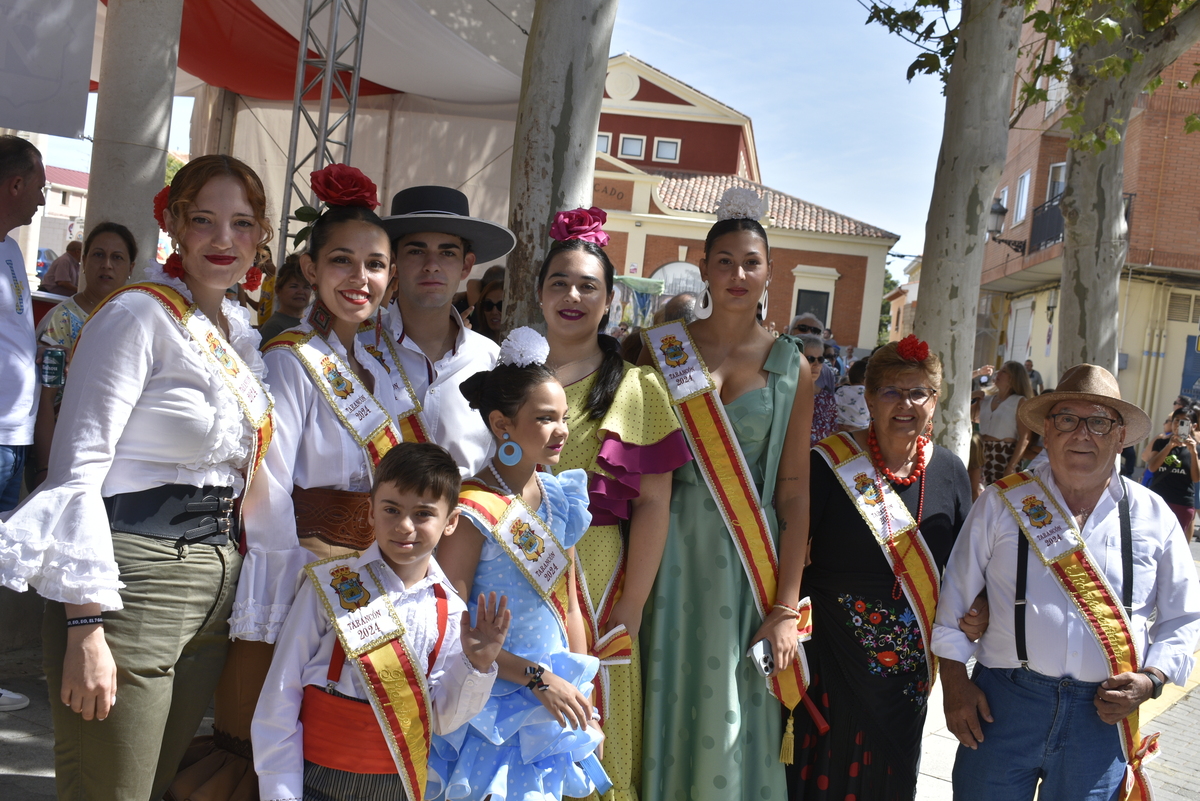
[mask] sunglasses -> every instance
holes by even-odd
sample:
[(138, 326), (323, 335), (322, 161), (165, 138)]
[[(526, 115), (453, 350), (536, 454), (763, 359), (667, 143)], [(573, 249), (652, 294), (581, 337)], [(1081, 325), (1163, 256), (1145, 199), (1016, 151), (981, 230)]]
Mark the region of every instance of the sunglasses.
[(502, 311), (503, 304), (503, 300), (497, 301), (483, 300), (480, 305), (483, 312), (489, 312), (493, 310)]
[(825, 356), (818, 356), (816, 357), (812, 356), (805, 355), (810, 365), (816, 363), (823, 363), (827, 360)]
[(797, 324), (793, 329), (794, 332), (801, 334), (822, 334), (822, 329), (817, 327), (801, 324)]

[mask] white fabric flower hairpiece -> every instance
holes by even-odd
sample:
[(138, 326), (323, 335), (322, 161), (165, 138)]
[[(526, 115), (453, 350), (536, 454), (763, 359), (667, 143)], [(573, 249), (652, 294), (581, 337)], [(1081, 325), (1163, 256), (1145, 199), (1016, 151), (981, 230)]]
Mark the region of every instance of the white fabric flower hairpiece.
[(755, 190), (747, 187), (734, 186), (726, 190), (718, 202), (716, 212), (718, 221), (738, 218), (758, 220), (766, 214), (768, 205), (765, 199), (759, 196)]
[(524, 326), (513, 330), (504, 340), (500, 347), (498, 363), (520, 367), (526, 367), (537, 364), (544, 364), (550, 353), (550, 348), (547, 339), (531, 327)]

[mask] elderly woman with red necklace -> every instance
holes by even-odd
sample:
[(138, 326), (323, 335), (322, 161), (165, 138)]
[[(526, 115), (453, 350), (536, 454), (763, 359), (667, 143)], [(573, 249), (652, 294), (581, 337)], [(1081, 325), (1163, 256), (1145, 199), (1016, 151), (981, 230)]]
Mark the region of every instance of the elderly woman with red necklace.
[(924, 343), (912, 336), (880, 348), (868, 362), (864, 394), (873, 422), (865, 431), (833, 433), (812, 450), (810, 474), (810, 564), (805, 568), (801, 594), (811, 596), (815, 624), (811, 640), (803, 646), (811, 672), (810, 694), (830, 728), (824, 734), (809, 715), (796, 715), (796, 759), (788, 769), (789, 798), (815, 799), (913, 799), (931, 676), (928, 637), (937, 603), (939, 577), (972, 501), (966, 468), (954, 453), (933, 444), (926, 436), (942, 381), (942, 362)]

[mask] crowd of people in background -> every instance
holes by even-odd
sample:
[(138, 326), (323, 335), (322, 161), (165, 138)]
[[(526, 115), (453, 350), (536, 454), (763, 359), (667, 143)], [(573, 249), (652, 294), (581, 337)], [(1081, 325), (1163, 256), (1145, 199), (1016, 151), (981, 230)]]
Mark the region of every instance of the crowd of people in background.
[[(264, 185), (251, 167), (229, 156), (199, 156), (180, 169), (149, 210), (174, 246), (166, 263), (146, 262), (126, 224), (96, 224), (43, 284), (66, 297), (35, 328), (23, 258), (11, 236), (0, 241), (0, 344), (6, 375), (0, 406), (0, 584), (45, 598), (42, 645), (54, 720), (57, 787), (60, 799), (274, 801), (406, 798), (647, 801), (742, 799), (914, 799), (928, 702), (941, 658), (947, 727), (959, 741), (954, 792), (977, 799), (1078, 798), (1149, 798), (1145, 764), (1159, 746), (1139, 728), (1139, 706), (1189, 675), (1200, 630), (1200, 589), (1188, 548), (1200, 484), (1195, 410), (1184, 396), (1142, 454), (1145, 487), (1128, 479), (1151, 422), (1101, 366), (1073, 365), (1050, 390), (1031, 361), (984, 365), (972, 374), (973, 437), (968, 462), (933, 441), (946, 376), (940, 356), (912, 334), (868, 351), (841, 347), (823, 319), (802, 313), (781, 333), (765, 320), (773, 264), (761, 197), (741, 186), (724, 194), (698, 263), (703, 289), (669, 298), (644, 330), (610, 318), (616, 274), (600, 208), (558, 211), (536, 280), (522, 287), (499, 265), (472, 279), (475, 265), (502, 260), (517, 244), (507, 227), (472, 215), (465, 194), (443, 186), (406, 187), (381, 216), (376, 186), (354, 167), (333, 163), (310, 178), (324, 207), (301, 233), (305, 244), (275, 266)], [(42, 156), (26, 140), (0, 136), (0, 232), (27, 224), (43, 201)], [(541, 327), (505, 331), (506, 301), (534, 297)], [(210, 702), (215, 708), (212, 737), (194, 737)], [(29, 701), (0, 689), (0, 711)]]

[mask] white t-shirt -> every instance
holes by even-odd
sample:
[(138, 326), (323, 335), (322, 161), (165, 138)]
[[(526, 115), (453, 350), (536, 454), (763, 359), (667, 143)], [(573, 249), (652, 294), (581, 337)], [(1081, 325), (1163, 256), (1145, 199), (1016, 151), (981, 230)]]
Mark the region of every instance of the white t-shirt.
[(32, 445), (38, 401), (40, 396), (36, 363), (36, 343), (31, 292), (21, 251), (12, 236), (6, 236), (0, 244), (0, 375), (4, 376), (0, 382), (0, 444), (13, 446)]

